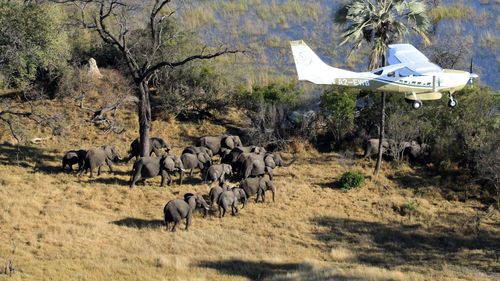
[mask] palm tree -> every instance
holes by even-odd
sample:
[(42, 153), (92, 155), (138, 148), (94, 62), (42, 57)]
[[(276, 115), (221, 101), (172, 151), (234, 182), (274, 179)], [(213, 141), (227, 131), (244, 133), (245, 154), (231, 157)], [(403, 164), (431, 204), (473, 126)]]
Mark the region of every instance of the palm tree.
[[(335, 14), (335, 22), (345, 27), (342, 37), (341, 46), (349, 42), (353, 44), (352, 51), (360, 47), (364, 42), (371, 45), (371, 51), (369, 63), (369, 68), (372, 69), (386, 65), (386, 59), (385, 55), (388, 49), (388, 45), (402, 40), (412, 32), (422, 38), (425, 44), (431, 42), (427, 36), (427, 31), (431, 25), (426, 13), (427, 8), (425, 4), (422, 0), (351, 0), (350, 2), (340, 7)], [(379, 134), (379, 149), (376, 166), (374, 172), (375, 176), (379, 173), (382, 157), (382, 141), (384, 137), (385, 115), (385, 107), (386, 93), (382, 91), (381, 104), (381, 114)]]

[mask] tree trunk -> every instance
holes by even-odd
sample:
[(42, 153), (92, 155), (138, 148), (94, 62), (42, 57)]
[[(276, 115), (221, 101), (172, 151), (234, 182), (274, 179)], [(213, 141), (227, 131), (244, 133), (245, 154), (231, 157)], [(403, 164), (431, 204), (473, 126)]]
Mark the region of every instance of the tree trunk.
[[(377, 176), (380, 170), (382, 161), (383, 151), (383, 140), (385, 136), (385, 119), (386, 97), (386, 93), (382, 91), (381, 102), (381, 110), (379, 136), (379, 141), (377, 159), (376, 165), (374, 171), (374, 175)], [(386, 65), (386, 58), (384, 53), (381, 58), (381, 67), (387, 66)]]
[(141, 157), (148, 156), (150, 150), (149, 145), (151, 122), (151, 112), (149, 92), (148, 86), (146, 81), (142, 81), (139, 85), (139, 90), (138, 88), (139, 94), (139, 98), (138, 113), (139, 119), (140, 149), (140, 153)]
[(383, 140), (385, 136), (385, 117), (386, 97), (386, 93), (382, 91), (381, 104), (381, 117), (380, 122), (379, 137), (379, 141), (377, 158), (376, 167), (375, 165), (374, 175), (378, 175), (381, 166), (383, 151)]

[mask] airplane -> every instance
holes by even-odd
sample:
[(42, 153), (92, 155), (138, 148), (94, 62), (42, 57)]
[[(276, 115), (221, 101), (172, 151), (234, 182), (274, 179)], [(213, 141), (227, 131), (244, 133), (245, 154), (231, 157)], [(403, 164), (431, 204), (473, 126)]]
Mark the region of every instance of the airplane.
[(388, 54), (388, 66), (378, 68), (368, 72), (355, 72), (332, 67), (323, 62), (303, 40), (290, 42), (299, 80), (311, 82), (317, 84), (347, 86), (367, 90), (384, 91), (390, 93), (403, 93), (407, 101), (411, 103), (414, 109), (421, 109), (424, 100), (437, 100), (442, 98), (443, 93), (447, 93), (449, 99), (448, 106), (453, 108), (459, 103), (453, 96), (455, 92), (461, 90), (473, 79), (478, 78), (477, 74), (456, 70), (444, 69), (433, 63), (422, 53), (410, 44), (395, 44), (389, 45)]

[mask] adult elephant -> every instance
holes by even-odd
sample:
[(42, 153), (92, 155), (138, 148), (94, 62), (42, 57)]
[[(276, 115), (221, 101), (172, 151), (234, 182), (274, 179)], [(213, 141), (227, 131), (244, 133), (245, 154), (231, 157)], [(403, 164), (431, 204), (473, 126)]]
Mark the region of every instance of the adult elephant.
[(196, 208), (204, 208), (206, 212), (209, 210), (209, 206), (203, 198), (202, 196), (190, 194), (186, 194), (184, 200), (180, 199), (170, 200), (165, 206), (163, 210), (164, 214), (164, 220), (167, 230), (169, 230), (169, 224), (173, 222), (174, 224), (171, 230), (173, 232), (175, 232), (177, 226), (181, 220), (186, 219), (186, 227), (185, 229), (187, 232), (191, 223), (192, 215)]
[(138, 159), (134, 164), (130, 181), (130, 187), (132, 188), (136, 182), (142, 179), (153, 178), (151, 177), (161, 176), (161, 182), (160, 186), (163, 187), (164, 185), (165, 178), (169, 178), (167, 184), (170, 185), (172, 181), (171, 173), (172, 174), (176, 172), (180, 173), (179, 185), (182, 185), (182, 181), (184, 173), (184, 170), (182, 162), (180, 158), (176, 156), (170, 155), (165, 155), (161, 157), (143, 157)]
[(249, 146), (243, 147), (237, 147), (233, 149), (227, 154), (222, 158), (221, 163), (225, 164), (229, 164), (232, 166), (234, 174), (242, 176), (243, 172), (242, 171), (242, 167), (244, 162), (249, 155), (255, 154), (260, 155), (264, 155), (266, 152), (265, 148), (257, 146)]
[[(149, 141), (150, 141), (149, 152), (145, 154), (150, 157), (153, 153), (158, 157), (162, 156), (162, 151), (169, 153), (171, 147), (170, 147), (169, 143), (164, 140), (164, 139), (157, 137), (151, 137)], [(134, 158), (138, 159), (140, 155), (140, 140), (141, 139), (137, 138), (130, 145), (130, 151), (129, 149), (128, 154), (123, 160), (124, 162), (128, 162), (130, 159)]]
[(180, 157), (184, 167), (184, 169), (189, 170), (190, 170), (190, 175), (192, 178), (194, 169), (199, 168), (202, 174), (203, 175), (206, 169), (212, 165), (212, 161), (210, 156), (205, 152), (200, 152), (195, 154), (193, 153), (183, 153)]
[(221, 148), (233, 149), (233, 148), (242, 146), (242, 143), (239, 137), (240, 136), (232, 135), (224, 135), (220, 136), (206, 136), (199, 139), (199, 146), (207, 147), (207, 148), (211, 150), (213, 155), (219, 155), (221, 151)]
[(276, 190), (271, 179), (268, 179), (264, 177), (256, 177), (254, 178), (248, 178), (241, 181), (239, 187), (245, 191), (247, 198), (249, 198), (254, 195), (257, 195), (255, 201), (257, 204), (259, 197), (262, 198), (262, 202), (265, 202), (265, 192), (269, 190), (272, 192), (272, 199), (275, 203), (275, 196)]
[(209, 148), (201, 146), (191, 146), (184, 149), (181, 154), (189, 153), (191, 154), (206, 153), (209, 157), (213, 157), (212, 149), (211, 151)]
[[(364, 147), (364, 154), (363, 158), (370, 158), (378, 154), (379, 146), (379, 139), (369, 139), (365, 142)], [(392, 156), (391, 153), (391, 149), (390, 151), (391, 145), (395, 142), (391, 139), (383, 139), (382, 144), (382, 146), (383, 154), (387, 156)]]
[(85, 155), (84, 164), (80, 171), (79, 176), (80, 176), (85, 172), (90, 171), (90, 178), (93, 178), (93, 170), (98, 167), (98, 177), (101, 171), (101, 166), (105, 164), (109, 167), (110, 172), (113, 172), (112, 164), (120, 161), (120, 157), (115, 147), (108, 145), (101, 146), (103, 147), (89, 149)]
[(265, 155), (253, 154), (247, 156), (243, 163), (241, 169), (243, 173), (243, 180), (251, 176), (256, 176), (260, 177), (265, 175), (263, 174), (268, 174), (271, 180), (273, 179), (273, 172), (272, 172), (275, 167), (285, 167), (289, 166), (296, 161), (296, 158), (286, 165), (279, 154), (269, 153)]

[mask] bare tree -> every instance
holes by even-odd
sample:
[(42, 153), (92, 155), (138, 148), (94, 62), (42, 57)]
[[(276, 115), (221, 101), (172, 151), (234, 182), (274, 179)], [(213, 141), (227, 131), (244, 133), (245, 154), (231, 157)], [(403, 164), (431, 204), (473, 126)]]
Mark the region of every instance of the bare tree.
[[(103, 41), (116, 47), (123, 57), (135, 87), (135, 94), (138, 100), (139, 131), (141, 147), (141, 155), (145, 156), (145, 152), (149, 150), (149, 137), (151, 125), (150, 84), (150, 80), (156, 72), (164, 68), (174, 68), (195, 60), (208, 60), (226, 54), (243, 52), (242, 51), (225, 48), (213, 53), (205, 54), (204, 49), (199, 53), (176, 60), (167, 60), (164, 51), (165, 46), (164, 41), (172, 38), (165, 38), (165, 23), (174, 15), (175, 11), (167, 7), (173, 1), (169, 0), (151, 0), (149, 6), (141, 1), (109, 0), (51, 0), (56, 3), (67, 3), (77, 7), (81, 15), (81, 23), (84, 28), (95, 30)], [(145, 21), (144, 30), (139, 30), (149, 33), (147, 42), (131, 42), (130, 37), (133, 32), (131, 20), (137, 17), (141, 9), (149, 10), (149, 15)]]

